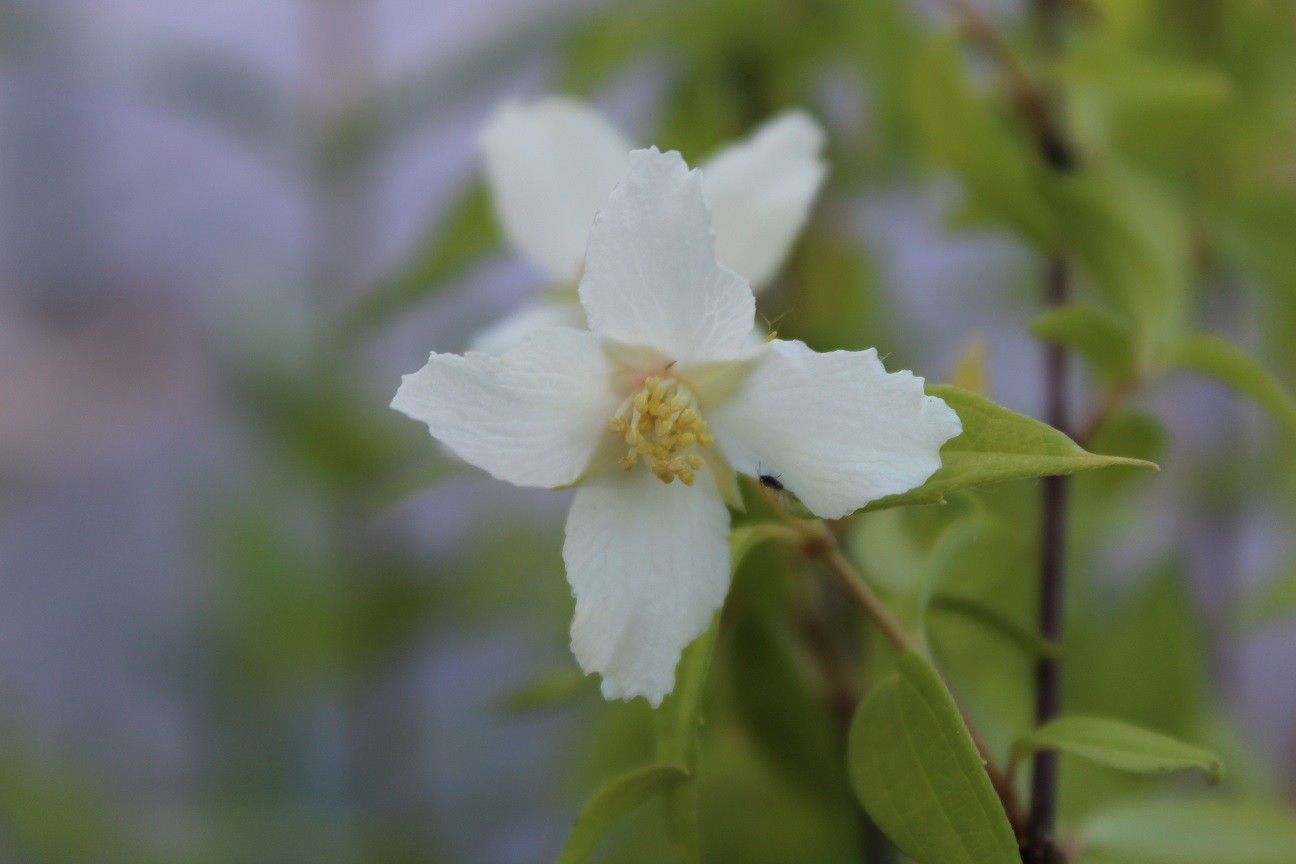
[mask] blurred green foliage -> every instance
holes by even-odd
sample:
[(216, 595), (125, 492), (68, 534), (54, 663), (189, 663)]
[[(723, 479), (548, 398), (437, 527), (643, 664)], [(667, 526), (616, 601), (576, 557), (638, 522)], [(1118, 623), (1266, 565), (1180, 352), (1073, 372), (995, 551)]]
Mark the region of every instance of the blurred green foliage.
[[(1060, 59), (1039, 57), (1027, 18), (993, 22), (1030, 76), (1062, 91), (1080, 168), (1064, 177), (1050, 171), (992, 60), (939, 4), (926, 15), (901, 0), (714, 0), (612, 4), (529, 35), (515, 33), (431, 83), (405, 80), (368, 97), (309, 150), (327, 168), (354, 172), (453, 98), (474, 99), (521, 45), (556, 37), (554, 85), (587, 97), (654, 62), (665, 69), (651, 141), (696, 160), (784, 106), (807, 105), (829, 127), (831, 176), (810, 225), (763, 310), (783, 334), (823, 349), (872, 347), (929, 357), (896, 336), (911, 331), (877, 265), (878, 251), (848, 216), (861, 197), (953, 177), (962, 193), (947, 230), (1011, 237), (1022, 255), (1066, 255), (1080, 276), (1074, 304), (1035, 316), (1032, 333), (1083, 358), (1086, 378), (1081, 424), (1067, 436), (964, 390), (932, 386), (964, 415), (965, 431), (930, 482), (839, 525), (847, 554), (929, 656), (896, 656), (777, 527), (769, 504), (751, 491), (735, 529), (734, 584), (716, 625), (685, 654), (677, 690), (660, 709), (602, 702), (570, 659), (493, 694), (500, 724), (556, 715), (569, 731), (548, 806), (575, 822), (560, 861), (898, 861), (875, 837), (879, 825), (918, 863), (1013, 860), (1015, 844), (951, 698), (972, 718), (996, 759), (1032, 734), (1033, 666), (1041, 654), (1064, 657), (1066, 713), (1102, 717), (1255, 762), (1217, 669), (1248, 628), (1296, 622), (1296, 584), (1290, 565), (1250, 596), (1232, 573), (1214, 574), (1231, 599), (1223, 610), (1195, 604), (1183, 536), (1152, 546), (1153, 561), (1113, 554), (1113, 546), (1150, 527), (1148, 508), (1175, 506), (1178, 526), (1256, 499), (1292, 518), (1291, 467), (1296, 350), (1296, 12), (1284, 0), (1091, 0), (1066, 4), (1068, 44)], [(396, 382), (365, 377), (366, 351), (390, 326), (503, 250), (484, 187), (474, 179), (431, 223), (407, 259), (339, 316), (320, 309), (300, 357), (255, 352), (227, 362), (229, 394), (246, 426), (254, 477), (201, 508), (214, 586), (202, 687), (212, 754), (199, 770), (192, 831), (148, 825), (83, 776), (3, 760), (3, 847), (22, 861), (486, 861), (428, 794), (396, 808), (377, 775), (397, 773), (429, 732), (372, 696), (415, 650), (444, 636), (520, 630), (562, 657), (570, 608), (556, 538), (508, 523), (473, 532), (451, 552), (433, 551), (381, 522), (412, 493), (442, 491), (458, 467), (386, 406)], [(1296, 852), (1296, 814), (1276, 790), (1292, 784), (1272, 762), (1231, 773), (1216, 790), (1194, 775), (1133, 776), (1068, 755), (1062, 761), (1061, 831), (1078, 864), (1286, 864)], [(1110, 464), (1174, 456), (1161, 477), (1121, 469), (1078, 476), (1072, 484), (1066, 638), (1060, 647), (1036, 636), (1038, 491), (1029, 478)], [(1176, 369), (1209, 376), (1266, 409), (1274, 422), (1262, 440), (1195, 453), (1168, 448), (1187, 419), (1159, 396)], [(207, 59), (176, 85), (189, 104), (261, 153), (280, 153), (273, 131), (286, 112), (252, 74)], [(997, 285), (942, 286), (1007, 313), (1029, 299)], [(320, 715), (334, 717), (340, 766), (317, 766)], [(1246, 471), (1256, 482), (1237, 492), (1193, 479)], [(995, 389), (980, 361), (961, 369), (956, 384)], [(851, 96), (846, 109), (825, 94), (835, 83)], [(862, 820), (851, 783), (878, 826)], [(1177, 491), (1153, 497), (1169, 476)]]

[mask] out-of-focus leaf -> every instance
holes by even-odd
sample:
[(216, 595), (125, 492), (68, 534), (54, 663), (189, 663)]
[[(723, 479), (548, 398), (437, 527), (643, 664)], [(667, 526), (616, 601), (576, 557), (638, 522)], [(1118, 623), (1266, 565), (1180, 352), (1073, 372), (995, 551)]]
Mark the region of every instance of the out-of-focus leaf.
[(950, 385), (983, 396), (987, 394), (987, 375), (985, 366), (988, 344), (985, 339), (976, 339), (971, 342), (957, 360), (950, 374)]
[[(686, 648), (677, 667), (675, 688), (654, 713), (656, 761), (681, 765), (691, 773), (696, 772), (702, 716), (703, 697), (721, 616), (718, 611), (708, 629)], [(665, 797), (667, 824), (676, 846), (688, 861), (698, 860), (700, 853), (695, 782), (689, 780), (674, 787)], [(795, 535), (787, 526), (776, 523), (759, 523), (737, 527), (730, 534), (730, 559), (731, 577), (749, 553), (765, 541), (794, 539)]]
[(849, 770), (854, 789), (866, 811), (897, 847), (920, 864), (1021, 864), (1018, 848), (1012, 829), (951, 695), (930, 662), (911, 650), (900, 656), (897, 674), (878, 684), (863, 702), (852, 723), (849, 746)]
[(1271, 580), (1247, 597), (1243, 604), (1240, 617), (1243, 626), (1249, 628), (1259, 628), (1272, 624), (1296, 619), (1296, 569)]
[(681, 765), (691, 772), (696, 768), (698, 753), (698, 737), (702, 720), (703, 696), (721, 613), (717, 612), (707, 630), (686, 647), (677, 666), (675, 687), (655, 712), (658, 760)]
[(884, 353), (889, 349), (885, 341), (891, 334), (879, 324), (886, 320), (871, 261), (859, 244), (833, 234), (827, 226), (814, 224), (804, 234), (787, 268), (787, 315), (779, 317), (781, 310), (763, 310), (774, 317), (775, 329), (786, 333), (785, 338), (797, 338), (824, 350), (861, 350), (875, 345)]
[(1060, 242), (1057, 222), (1048, 201), (1041, 192), (1045, 168), (1030, 141), (1007, 126), (988, 101), (972, 88), (959, 53), (959, 43), (950, 33), (932, 40), (920, 53), (914, 67), (914, 102), (925, 149), (932, 162), (953, 169), (963, 182), (974, 209), (1018, 231), (1029, 243), (1043, 250), (1058, 250)]
[[(1155, 461), (1161, 458), (1167, 445), (1168, 435), (1161, 421), (1149, 413), (1132, 409), (1124, 409), (1116, 412), (1109, 417), (1093, 432), (1088, 443), (1094, 450), (1110, 454)], [(1078, 506), (1086, 497), (1113, 514), (1118, 514), (1120, 509), (1110, 507), (1114, 496), (1139, 478), (1131, 472), (1095, 472), (1078, 479), (1075, 489)], [(1089, 520), (1096, 527), (1101, 526), (1103, 520)]]
[(1174, 105), (1199, 108), (1218, 106), (1231, 97), (1233, 87), (1227, 76), (1215, 69), (1174, 59), (1136, 54), (1114, 40), (1094, 38), (1078, 42), (1056, 66), (1054, 71), (1061, 85), (1095, 89), (1107, 97), (1141, 108)]
[(607, 13), (583, 20), (569, 35), (561, 55), (557, 86), (562, 91), (589, 94), (661, 35), (662, 13), (645, 4), (635, 5), (623, 4)]
[[(1068, 711), (1081, 715), (1112, 716), (1186, 740), (1199, 738), (1214, 701), (1206, 679), (1205, 626), (1188, 591), (1183, 574), (1170, 566), (1153, 571), (1127, 600), (1081, 592), (1074, 598), (1066, 626), (1066, 651), (1069, 659), (1064, 698)], [(1118, 800), (1149, 793), (1153, 779), (1119, 773), (1074, 760), (1061, 775), (1062, 818), (1073, 824)]]
[(1082, 846), (1080, 864), (1290, 864), (1296, 845), (1296, 814), (1269, 804), (1212, 800), (1184, 800), (1134, 803), (1099, 815), (1082, 828), (1080, 835)]
[(673, 765), (652, 765), (631, 772), (613, 781), (595, 794), (583, 810), (571, 832), (558, 859), (559, 864), (580, 864), (587, 859), (610, 828), (625, 814), (656, 796), (669, 791), (691, 775), (684, 768)]
[[(926, 621), (927, 639), (944, 675), (958, 691), (961, 706), (974, 718), (980, 732), (994, 752), (1007, 752), (1012, 741), (1033, 727), (1034, 699), (1032, 670), (1037, 658), (1001, 635), (988, 629), (985, 622), (965, 614), (953, 613), (933, 604)], [(1007, 521), (997, 516), (986, 521), (984, 529), (945, 565), (936, 597), (962, 599), (978, 607), (992, 609), (1018, 632), (1033, 632), (1037, 626), (1037, 600), (1035, 582), (1038, 554), (1033, 538), (1021, 530), (1022, 517), (1010, 513)], [(973, 493), (961, 497), (993, 498), (993, 504), (1020, 498), (1037, 507), (1038, 489), (1002, 489), (992, 496)]]
[(1043, 313), (1032, 322), (1031, 331), (1037, 338), (1067, 346), (1082, 355), (1098, 377), (1104, 389), (1110, 391), (1129, 381), (1136, 373), (1136, 359), (1132, 333), (1128, 324), (1112, 312), (1094, 306), (1072, 305)]
[(1273, 418), (1281, 424), (1288, 435), (1296, 436), (1296, 399), (1263, 364), (1242, 348), (1220, 337), (1209, 334), (1197, 334), (1182, 341), (1175, 358), (1176, 365), (1214, 378), (1251, 399), (1269, 412)]
[(1157, 470), (1157, 465), (1142, 460), (1092, 454), (1080, 447), (1064, 434), (1040, 422), (1002, 407), (981, 396), (946, 385), (927, 385), (927, 394), (942, 398), (957, 412), (963, 424), (963, 433), (945, 444), (941, 452), (942, 466), (927, 482), (910, 491), (880, 499), (863, 508), (869, 511), (904, 505), (938, 503), (949, 493), (977, 486), (1010, 480), (1069, 474), (1109, 466), (1121, 466)]
[(733, 665), (730, 677), (739, 717), (761, 755), (801, 788), (822, 796), (825, 789), (838, 789), (839, 778), (837, 734), (821, 693), (813, 684), (814, 679), (808, 658), (799, 652), (789, 627), (752, 615), (736, 621), (731, 638)]
[(277, 456), (304, 473), (308, 481), (356, 491), (366, 490), (386, 482), (409, 449), (405, 444), (418, 436), (416, 430), (383, 403), (361, 392), (346, 374), (326, 366), (296, 366), (272, 360), (234, 368), (231, 379), (248, 414)]
[[(702, 698), (720, 619), (718, 612), (708, 629), (686, 648), (677, 667), (676, 686), (655, 712), (657, 735), (657, 753), (659, 761), (682, 765), (691, 772), (697, 765), (697, 739), (701, 720)], [(796, 538), (795, 531), (780, 523), (758, 523), (737, 527), (730, 534), (730, 562), (731, 578), (748, 554), (763, 543), (775, 540), (789, 541)]]
[(1037, 633), (1022, 626), (1001, 613), (996, 609), (978, 600), (951, 594), (936, 594), (930, 604), (933, 610), (959, 615), (975, 621), (1020, 647), (1030, 655), (1038, 657), (1057, 657), (1061, 655), (1061, 647), (1040, 637)]
[(761, 544), (770, 541), (794, 542), (799, 538), (794, 530), (781, 523), (768, 522), (762, 523), (743, 525), (733, 529), (730, 535), (730, 563), (731, 575), (737, 571), (748, 554)]
[(450, 208), (434, 220), (434, 224), (408, 264), (372, 289), (353, 311), (349, 324), (351, 328), (361, 329), (375, 325), (431, 296), (460, 273), (500, 248), (502, 240), (488, 191), (483, 183), (475, 182), (467, 188)]
[(162, 858), (146, 848), (137, 830), (133, 832), (120, 809), (121, 800), (113, 796), (97, 779), (78, 766), (70, 765), (39, 764), (29, 755), (3, 751), (0, 755), (0, 810), (3, 814), (5, 852), (22, 860), (48, 862), (52, 864), (78, 864), (88, 861), (122, 864), (133, 862), (160, 862)]
[(1214, 784), (1223, 779), (1224, 767), (1220, 760), (1210, 752), (1184, 743), (1174, 738), (1107, 718), (1064, 715), (1040, 727), (1014, 744), (1014, 753), (1020, 757), (1042, 750), (1057, 750), (1081, 757), (1105, 766), (1136, 773), (1157, 774), (1194, 769), (1203, 771)]
[(498, 711), (509, 714), (523, 713), (564, 706), (592, 688), (593, 680), (578, 668), (570, 666), (562, 666), (544, 672), (526, 684), (505, 695), (498, 703)]
[(289, 683), (313, 682), (336, 673), (341, 658), (344, 606), (335, 568), (326, 559), (323, 550), (289, 533), (269, 515), (246, 509), (230, 509), (213, 520), (212, 552), (223, 590), (219, 600), (229, 608), (219, 635), (227, 642), (218, 656), (235, 666), (233, 676), (240, 686), (261, 694)]
[(1166, 199), (1163, 192), (1131, 169), (1115, 164), (1100, 164), (1066, 175), (1050, 175), (1042, 185), (1056, 214), (1067, 251), (1114, 307), (1126, 315), (1132, 324), (1137, 365), (1148, 366), (1182, 331), (1189, 259), (1188, 231), (1181, 209)]

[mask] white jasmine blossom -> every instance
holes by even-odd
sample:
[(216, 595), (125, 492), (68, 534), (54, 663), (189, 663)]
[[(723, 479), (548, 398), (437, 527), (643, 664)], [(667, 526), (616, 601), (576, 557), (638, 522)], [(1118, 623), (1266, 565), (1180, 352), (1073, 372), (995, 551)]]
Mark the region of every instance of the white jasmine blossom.
[(924, 395), (922, 379), (908, 372), (886, 373), (875, 351), (816, 353), (801, 343), (775, 340), (753, 347), (748, 340), (754, 320), (754, 295), (744, 278), (717, 261), (702, 177), (677, 155), (650, 149), (631, 152), (627, 173), (590, 229), (579, 297), (590, 329), (543, 328), (506, 353), (433, 354), (425, 368), (404, 378), (392, 406), (421, 422), (461, 458), (517, 486), (579, 487), (569, 515), (562, 555), (577, 605), (571, 630), (573, 651), (584, 671), (601, 673), (605, 698), (645, 697), (655, 706), (673, 688), (675, 668), (682, 649), (705, 629), (728, 589), (728, 526), (734, 471), (771, 474), (823, 518), (839, 518), (879, 497), (918, 486), (940, 466), (939, 447), (962, 429), (958, 417), (942, 400)]
[[(626, 172), (632, 143), (590, 107), (569, 98), (552, 96), (528, 103), (508, 102), (489, 120), (481, 139), (486, 177), (500, 222), (510, 243), (557, 285), (575, 284), (579, 278), (591, 221)], [(758, 290), (768, 284), (802, 228), (827, 169), (820, 157), (824, 135), (816, 122), (803, 111), (787, 111), (766, 122), (744, 140), (724, 148), (702, 163), (703, 187), (711, 209), (717, 258)], [(542, 325), (585, 326), (581, 307), (575, 297), (531, 302), (475, 335), (472, 349), (500, 354)]]

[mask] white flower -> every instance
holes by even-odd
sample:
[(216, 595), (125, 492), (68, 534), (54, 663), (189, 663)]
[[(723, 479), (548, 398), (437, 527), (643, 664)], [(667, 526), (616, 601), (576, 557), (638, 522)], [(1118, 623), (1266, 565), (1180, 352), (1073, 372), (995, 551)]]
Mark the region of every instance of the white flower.
[(591, 329), (543, 328), (502, 356), (433, 354), (424, 369), (405, 377), (392, 406), (429, 426), (431, 433), (464, 459), (517, 486), (579, 487), (567, 523), (564, 560), (576, 603), (571, 645), (583, 670), (601, 673), (606, 698), (646, 697), (655, 706), (672, 688), (681, 649), (704, 630), (727, 592), (729, 557), (727, 496), (733, 489), (733, 471), (772, 474), (822, 518), (839, 518), (874, 499), (919, 485), (940, 466), (939, 447), (961, 430), (957, 415), (938, 398), (924, 396), (921, 377), (885, 371), (875, 351), (816, 353), (800, 342), (772, 341), (752, 348), (747, 340), (754, 320), (754, 295), (743, 278), (717, 261), (700, 171), (689, 171), (679, 154), (651, 149), (630, 153), (628, 172), (593, 223), (579, 295)]
[[(511, 244), (556, 284), (574, 284), (579, 278), (591, 221), (626, 172), (631, 144), (619, 131), (586, 105), (568, 98), (551, 96), (531, 103), (508, 102), (499, 109), (485, 127), (481, 140), (486, 176), (501, 225)], [(744, 277), (757, 291), (769, 282), (804, 224), (827, 169), (820, 157), (824, 135), (815, 121), (802, 111), (788, 111), (769, 120), (744, 140), (724, 148), (703, 163), (703, 187), (711, 208), (718, 261)], [(544, 325), (585, 327), (583, 312), (574, 297), (568, 301), (552, 299), (530, 303), (475, 335), (472, 349), (500, 353), (518, 344), (524, 336)]]

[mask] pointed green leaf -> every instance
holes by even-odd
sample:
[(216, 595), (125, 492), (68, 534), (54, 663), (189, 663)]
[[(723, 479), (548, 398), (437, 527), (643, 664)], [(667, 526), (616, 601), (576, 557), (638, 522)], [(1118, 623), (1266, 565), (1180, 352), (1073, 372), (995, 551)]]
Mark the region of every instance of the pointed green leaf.
[(1296, 813), (1267, 804), (1213, 800), (1185, 800), (1135, 803), (1100, 815), (1082, 829), (1080, 838), (1082, 846), (1081, 864), (1291, 864), (1296, 846)]
[(1107, 310), (1092, 306), (1073, 305), (1043, 313), (1032, 322), (1031, 331), (1037, 338), (1069, 347), (1081, 354), (1097, 376), (1105, 389), (1112, 390), (1130, 380), (1136, 372), (1136, 362), (1132, 331), (1128, 324), (1117, 315)]
[(587, 859), (610, 828), (625, 814), (659, 794), (669, 791), (690, 776), (686, 769), (673, 765), (652, 765), (628, 773), (610, 783), (594, 795), (577, 820), (558, 859), (558, 864), (579, 864)]
[(963, 616), (981, 624), (1019, 646), (1029, 654), (1038, 657), (1057, 657), (1061, 655), (1061, 649), (1057, 644), (1044, 639), (1037, 634), (1007, 617), (998, 610), (974, 598), (948, 594), (938, 594), (929, 601), (932, 609)]
[(898, 660), (898, 673), (877, 685), (867, 697), (852, 722), (849, 740), (849, 768), (852, 785), (866, 811), (897, 847), (920, 864), (1021, 864), (1015, 836), (951, 695), (930, 662), (914, 651), (905, 651)]
[(1070, 716), (1059, 718), (1040, 727), (1014, 745), (1015, 753), (1020, 757), (1042, 750), (1056, 750), (1090, 760), (1106, 766), (1130, 772), (1154, 774), (1193, 769), (1202, 770), (1214, 784), (1222, 780), (1224, 769), (1219, 759), (1209, 752), (1164, 735), (1118, 721), (1099, 717)]
[(1063, 475), (1110, 466), (1121, 466), (1157, 470), (1156, 464), (1142, 460), (1089, 453), (1061, 432), (1045, 424), (1002, 407), (981, 396), (946, 385), (927, 385), (926, 393), (941, 398), (957, 412), (963, 424), (963, 432), (944, 446), (941, 452), (942, 466), (928, 481), (913, 490), (874, 501), (864, 509), (869, 511), (910, 504), (940, 503), (950, 493), (977, 486), (1018, 479)]
[(348, 323), (352, 329), (358, 330), (381, 323), (434, 293), (463, 271), (499, 248), (502, 240), (488, 192), (484, 184), (476, 182), (469, 186), (443, 216), (437, 218), (427, 238), (407, 265), (375, 287), (354, 310)]
[(593, 687), (593, 679), (574, 666), (564, 665), (547, 671), (539, 675), (526, 684), (506, 694), (498, 703), (498, 709), (501, 713), (510, 714), (524, 713), (558, 707), (569, 703)]
[(1180, 344), (1176, 359), (1176, 365), (1214, 378), (1251, 399), (1265, 409), (1291, 434), (1296, 435), (1296, 400), (1277, 378), (1257, 359), (1240, 347), (1220, 337), (1210, 334), (1197, 334), (1187, 338)]

